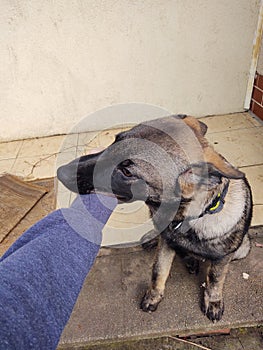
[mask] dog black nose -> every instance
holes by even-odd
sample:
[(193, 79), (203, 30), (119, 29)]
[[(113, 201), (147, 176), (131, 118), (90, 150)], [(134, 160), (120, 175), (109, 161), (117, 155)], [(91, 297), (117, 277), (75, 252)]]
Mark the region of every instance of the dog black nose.
[(66, 170), (66, 166), (60, 166), (57, 170), (57, 177), (62, 183), (67, 182), (68, 178)]
[(69, 164), (61, 166), (57, 169), (57, 177), (60, 182), (66, 187), (70, 190), (74, 192), (78, 192), (77, 177), (77, 165), (75, 166), (72, 165), (74, 164)]

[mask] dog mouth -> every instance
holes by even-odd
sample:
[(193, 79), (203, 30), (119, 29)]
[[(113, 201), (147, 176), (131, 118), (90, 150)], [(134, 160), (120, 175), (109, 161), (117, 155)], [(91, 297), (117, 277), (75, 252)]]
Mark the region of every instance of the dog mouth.
[(109, 190), (105, 188), (95, 188), (93, 184), (92, 184), (87, 181), (83, 180), (83, 178), (77, 174), (73, 175), (67, 171), (67, 165), (65, 166), (61, 166), (57, 171), (57, 179), (68, 189), (73, 192), (77, 193), (81, 195), (91, 194), (95, 193), (117, 198), (119, 202), (127, 202), (131, 200), (131, 196), (127, 194), (119, 193), (112, 188)]
[(117, 198), (118, 201), (121, 202), (126, 202), (130, 201), (130, 197), (120, 194), (115, 193), (107, 190), (108, 189), (97, 189), (90, 185), (84, 184), (84, 186), (83, 186), (79, 184), (77, 186), (77, 191), (74, 191), (77, 193), (81, 195), (96, 194), (100, 194), (105, 196)]

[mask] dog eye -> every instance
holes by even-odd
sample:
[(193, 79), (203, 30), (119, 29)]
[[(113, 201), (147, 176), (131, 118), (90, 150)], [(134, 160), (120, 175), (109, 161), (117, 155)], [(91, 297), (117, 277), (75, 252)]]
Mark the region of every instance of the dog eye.
[(132, 173), (126, 168), (122, 168), (121, 170), (123, 174), (127, 177), (131, 177), (132, 175)]

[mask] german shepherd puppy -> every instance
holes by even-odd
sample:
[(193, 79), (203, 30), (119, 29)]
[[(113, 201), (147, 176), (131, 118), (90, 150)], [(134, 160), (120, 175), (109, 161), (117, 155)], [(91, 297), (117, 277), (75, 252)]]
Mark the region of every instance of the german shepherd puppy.
[(212, 321), (220, 320), (224, 311), (223, 294), (223, 287), (229, 264), (232, 260), (244, 258), (249, 252), (250, 246), (248, 231), (252, 215), (252, 199), (250, 187), (243, 173), (233, 166), (210, 146), (204, 136), (207, 130), (207, 126), (193, 117), (184, 115), (175, 115), (142, 123), (128, 131), (119, 133), (111, 146), (99, 153), (81, 157), (59, 168), (57, 174), (59, 180), (70, 190), (83, 194), (96, 191), (116, 196), (120, 202), (143, 200), (147, 204), (158, 235), (158, 247), (152, 274), (152, 282), (141, 302), (142, 311), (154, 312), (164, 295), (165, 284), (173, 261), (176, 254), (190, 257), (189, 266), (193, 273), (198, 267), (198, 260), (207, 261), (206, 280), (202, 305), (202, 311)]

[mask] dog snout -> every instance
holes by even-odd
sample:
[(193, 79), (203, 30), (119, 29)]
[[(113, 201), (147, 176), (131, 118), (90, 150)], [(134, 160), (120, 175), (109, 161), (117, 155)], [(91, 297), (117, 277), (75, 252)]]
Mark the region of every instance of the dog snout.
[(74, 192), (78, 192), (77, 175), (78, 168), (78, 164), (74, 163), (70, 163), (65, 165), (60, 166), (57, 170), (57, 177), (60, 182), (62, 182), (62, 184), (70, 190)]
[(86, 194), (91, 192), (94, 190), (93, 177), (95, 165), (97, 164), (98, 159), (102, 152), (100, 152), (95, 154), (84, 156), (76, 159), (65, 165), (60, 166), (57, 171), (57, 176), (58, 180), (62, 182), (64, 186), (68, 188), (71, 191), (81, 194)]

